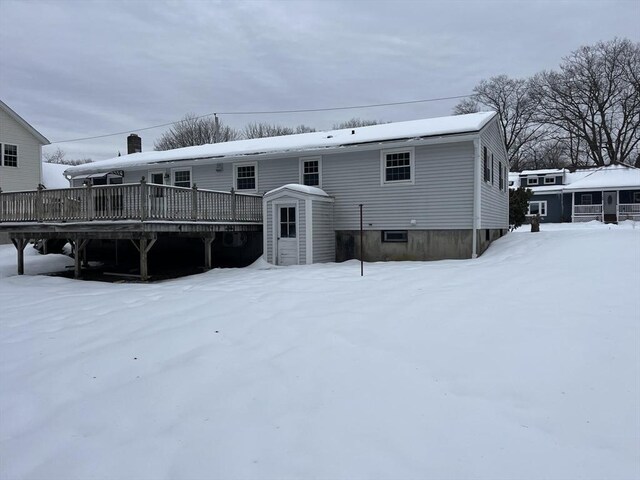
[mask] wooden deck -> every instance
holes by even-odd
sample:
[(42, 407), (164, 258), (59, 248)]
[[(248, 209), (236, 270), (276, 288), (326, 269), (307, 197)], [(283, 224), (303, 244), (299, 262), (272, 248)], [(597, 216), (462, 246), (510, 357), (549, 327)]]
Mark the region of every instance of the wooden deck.
[(262, 231), (262, 197), (258, 195), (240, 194), (233, 191), (225, 192), (162, 185), (148, 184), (143, 180), (138, 184), (91, 186), (52, 190), (40, 189), (33, 191), (0, 193), (0, 231), (6, 232), (18, 250), (18, 274), (24, 273), (23, 250), (30, 239), (67, 239), (74, 245), (77, 277), (81, 275), (81, 258), (88, 242), (93, 239), (127, 239), (132, 241), (140, 253), (140, 270), (143, 281), (148, 278), (147, 255), (159, 235), (203, 238), (205, 252), (205, 267), (211, 268), (211, 245), (217, 232)]

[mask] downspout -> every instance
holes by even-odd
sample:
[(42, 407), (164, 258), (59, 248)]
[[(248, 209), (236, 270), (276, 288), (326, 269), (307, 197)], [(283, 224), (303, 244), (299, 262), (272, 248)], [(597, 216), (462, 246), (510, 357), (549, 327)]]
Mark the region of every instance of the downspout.
[(474, 140), (474, 182), (473, 215), (472, 246), (472, 258), (477, 258), (477, 235), (480, 224), (481, 204), (480, 206), (481, 198), (480, 165), (481, 163), (481, 141), (478, 135)]

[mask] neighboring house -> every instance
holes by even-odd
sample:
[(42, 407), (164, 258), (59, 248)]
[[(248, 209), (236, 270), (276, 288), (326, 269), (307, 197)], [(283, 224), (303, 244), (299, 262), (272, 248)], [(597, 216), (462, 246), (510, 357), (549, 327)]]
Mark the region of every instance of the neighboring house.
[[(481, 254), (493, 240), (508, 230), (508, 163), (496, 113), (489, 112), (287, 136), (246, 140), (170, 150), (139, 153), (67, 168), (73, 186), (139, 183), (143, 177), (151, 184), (204, 189), (263, 195), (263, 249), (267, 261), (278, 264), (302, 263), (360, 257), (359, 205), (363, 204), (364, 256), (365, 260), (423, 260), (449, 258), (470, 258)], [(154, 208), (167, 203), (154, 199)]]
[(50, 143), (49, 141), (2, 101), (0, 101), (0, 189), (5, 192), (29, 190), (36, 189), (42, 182), (42, 146)]
[(615, 222), (630, 219), (640, 220), (640, 169), (624, 165), (612, 165), (608, 166), (577, 170), (572, 172), (566, 169), (533, 170), (510, 174), (509, 183), (511, 188), (525, 187), (533, 190), (533, 195), (529, 202), (528, 216), (540, 215), (541, 222), (553, 223), (597, 220), (607, 222)]

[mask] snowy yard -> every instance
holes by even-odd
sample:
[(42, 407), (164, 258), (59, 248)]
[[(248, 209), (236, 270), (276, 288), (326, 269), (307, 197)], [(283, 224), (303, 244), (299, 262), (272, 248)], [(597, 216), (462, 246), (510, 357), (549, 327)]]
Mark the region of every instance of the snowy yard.
[(640, 225), (590, 225), (542, 225), (542, 233), (516, 232), (498, 240), (479, 260), (366, 264), (364, 278), (359, 278), (359, 263), (273, 268), (260, 264), (244, 269), (215, 270), (205, 274), (153, 284), (108, 284), (32, 275), (58, 269), (73, 262), (62, 256), (39, 256), (28, 246), (24, 277), (15, 276), (15, 248), (0, 245), (0, 479), (428, 479), (639, 479), (640, 471)]

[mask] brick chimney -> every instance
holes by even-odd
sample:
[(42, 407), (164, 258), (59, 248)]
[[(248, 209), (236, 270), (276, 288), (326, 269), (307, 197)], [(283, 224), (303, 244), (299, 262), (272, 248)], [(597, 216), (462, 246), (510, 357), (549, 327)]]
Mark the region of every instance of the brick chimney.
[(127, 139), (127, 154), (142, 152), (142, 141), (140, 137), (136, 134), (130, 134)]

